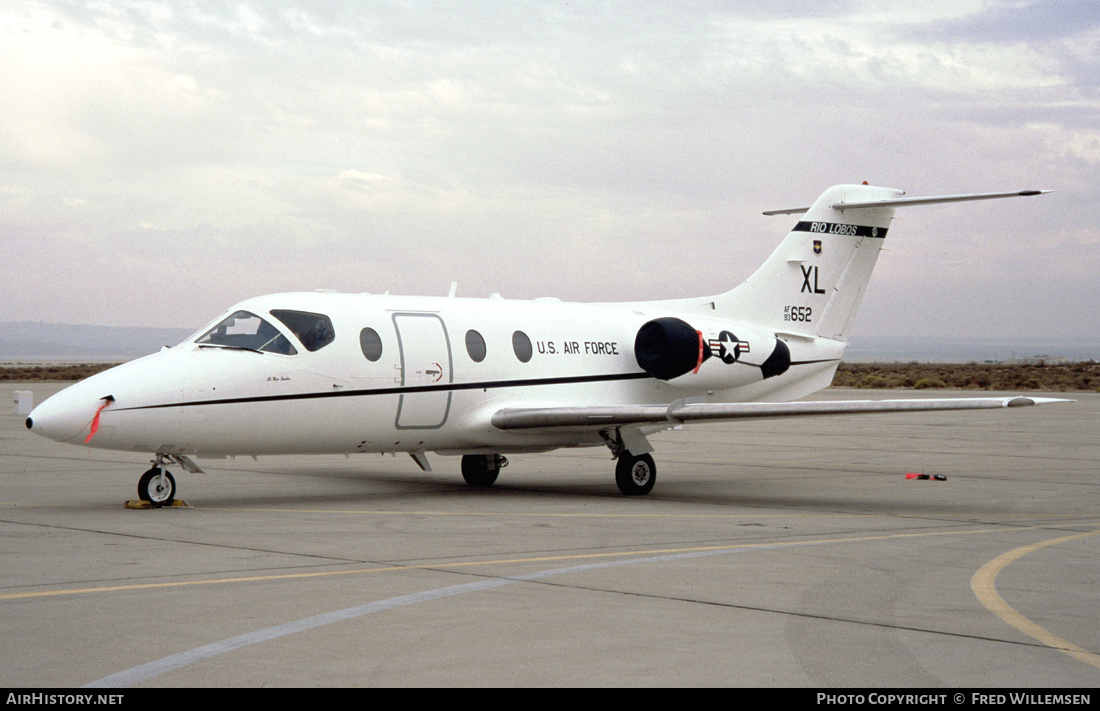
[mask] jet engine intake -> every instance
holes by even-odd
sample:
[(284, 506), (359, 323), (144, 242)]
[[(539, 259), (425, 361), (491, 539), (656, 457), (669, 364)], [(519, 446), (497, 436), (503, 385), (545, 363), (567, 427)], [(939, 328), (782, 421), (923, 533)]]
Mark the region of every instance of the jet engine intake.
[(743, 324), (719, 321), (701, 321), (693, 325), (674, 317), (664, 317), (647, 321), (638, 331), (635, 341), (635, 356), (639, 366), (649, 375), (677, 386), (699, 390), (727, 390), (781, 375), (790, 368), (791, 358), (788, 346), (773, 335), (764, 334)]
[(692, 371), (705, 356), (705, 345), (699, 332), (683, 320), (671, 316), (652, 320), (644, 324), (637, 333), (634, 346), (636, 359), (640, 367), (648, 374), (655, 378), (667, 381)]

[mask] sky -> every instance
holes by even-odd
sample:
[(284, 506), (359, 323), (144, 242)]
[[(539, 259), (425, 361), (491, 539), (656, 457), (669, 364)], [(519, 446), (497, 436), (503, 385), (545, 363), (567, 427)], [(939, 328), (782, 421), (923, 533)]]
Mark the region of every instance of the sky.
[(660, 299), (718, 294), (745, 279), (779, 243), (798, 216), (762, 216), (764, 210), (808, 205), (830, 185), (866, 181), (920, 195), (1036, 189), (1057, 191), (1041, 197), (899, 210), (856, 323), (856, 332), (886, 336), (1100, 338), (1095, 308), (1100, 299), (1100, 15), (1089, 1), (788, 2), (783, 0), (582, 3), (509, 1), (215, 2), (13, 2), (0, 5), (0, 321), (199, 328), (242, 298), (297, 289), (445, 295), (454, 280), (459, 296), (608, 301)]

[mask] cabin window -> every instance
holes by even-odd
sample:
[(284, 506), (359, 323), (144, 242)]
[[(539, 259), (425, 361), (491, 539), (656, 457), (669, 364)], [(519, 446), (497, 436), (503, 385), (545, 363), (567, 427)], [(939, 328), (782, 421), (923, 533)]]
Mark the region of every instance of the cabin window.
[(331, 320), (323, 314), (286, 310), (271, 310), (271, 315), (278, 319), (289, 328), (308, 351), (316, 351), (333, 342), (335, 338), (335, 332)]
[(487, 354), (486, 345), (483, 337), (477, 330), (469, 330), (465, 335), (465, 345), (470, 358), (475, 362), (482, 362)]
[(523, 331), (514, 331), (512, 338), (512, 345), (517, 359), (524, 363), (529, 362), (533, 354), (532, 344), (528, 336)]
[(247, 311), (237, 311), (219, 323), (194, 341), (201, 347), (215, 347), (276, 353), (284, 355), (296, 355), (297, 351), (288, 339), (274, 326), (260, 317)]
[(359, 338), (360, 342), (360, 346), (364, 356), (371, 362), (376, 362), (381, 358), (383, 350), (382, 342), (378, 333), (373, 329), (368, 327), (361, 330)]

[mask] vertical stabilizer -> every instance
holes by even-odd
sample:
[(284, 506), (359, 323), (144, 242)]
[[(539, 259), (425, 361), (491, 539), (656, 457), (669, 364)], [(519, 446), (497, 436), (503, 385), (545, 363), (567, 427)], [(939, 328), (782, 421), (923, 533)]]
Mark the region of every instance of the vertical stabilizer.
[(844, 203), (864, 203), (891, 200), (903, 194), (900, 190), (862, 185), (841, 185), (829, 189), (809, 208), (776, 250), (755, 273), (739, 286), (715, 299), (715, 310), (725, 316), (744, 320), (780, 331), (846, 341), (853, 318), (863, 296), (894, 213), (894, 206), (844, 209)]

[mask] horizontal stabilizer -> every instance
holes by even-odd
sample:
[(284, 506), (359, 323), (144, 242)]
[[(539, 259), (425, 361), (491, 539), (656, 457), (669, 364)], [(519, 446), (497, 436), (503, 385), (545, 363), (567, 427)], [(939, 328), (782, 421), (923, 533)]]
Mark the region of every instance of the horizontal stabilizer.
[[(831, 204), (830, 207), (837, 210), (864, 209), (890, 207), (899, 207), (994, 199), (1014, 197), (1039, 195), (1054, 192), (1050, 190), (1025, 190), (1019, 191), (992, 193), (978, 193), (944, 196), (897, 198), (851, 203), (840, 202)], [(763, 215), (800, 214), (808, 211), (810, 207), (803, 207), (766, 211)]]
[(1015, 396), (984, 398), (787, 402), (709, 403), (685, 403), (679, 400), (668, 406), (658, 405), (509, 409), (495, 412), (490, 421), (494, 427), (505, 430), (565, 427), (576, 427), (600, 429), (636, 425), (667, 423), (671, 426), (685, 422), (746, 419), (758, 419), (806, 416), (1000, 408), (1050, 404), (1071, 401), (1064, 399)]

